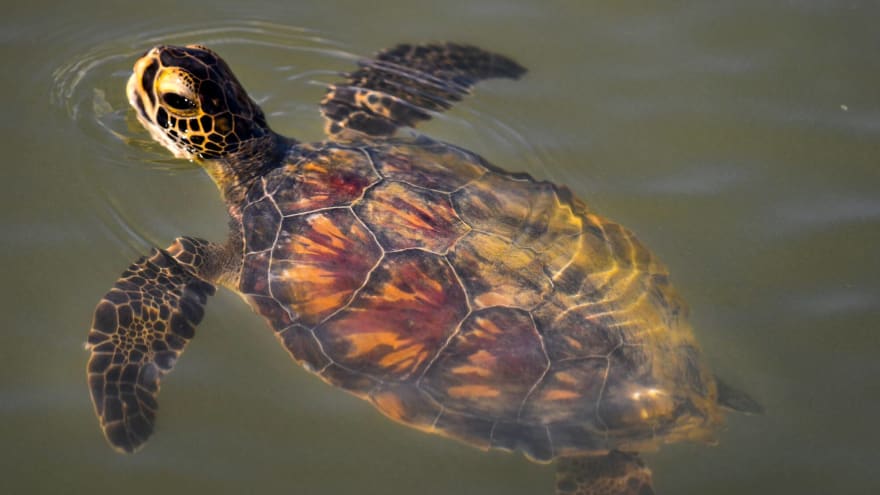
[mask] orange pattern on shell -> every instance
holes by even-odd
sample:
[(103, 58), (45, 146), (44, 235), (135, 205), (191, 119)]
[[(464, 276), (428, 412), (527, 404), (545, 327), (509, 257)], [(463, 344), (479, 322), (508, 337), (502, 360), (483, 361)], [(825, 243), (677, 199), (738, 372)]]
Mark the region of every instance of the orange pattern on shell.
[(336, 148), (330, 148), (308, 153), (297, 161), (282, 168), (279, 173), (267, 177), (266, 192), (271, 195), (284, 215), (290, 215), (307, 212), (322, 208), (347, 205), (361, 196), (366, 188), (379, 180), (366, 154), (362, 151)]
[(319, 213), (297, 216), (285, 219), (282, 225), (283, 236), (279, 239), (274, 249), (270, 273), (272, 293), (276, 299), (299, 315), (300, 321), (308, 325), (316, 324), (345, 304), (357, 288), (363, 285), (366, 275), (383, 253), (369, 232), (348, 209), (333, 209)]
[(436, 353), (467, 312), (466, 298), (450, 266), (441, 257), (420, 251), (405, 251), (400, 253), (389, 253), (371, 274), (369, 279), (353, 300), (330, 319), (316, 328), (316, 334), (323, 343), (325, 351), (335, 362), (382, 380), (388, 379), (401, 380), (418, 373)]
[[(252, 287), (253, 303), (276, 327), (290, 324), (279, 309), (284, 305), (302, 327), (282, 332), (292, 354), (329, 382), (370, 400), (385, 414), (414, 427), (451, 436), (478, 446), (521, 449), (535, 459), (616, 448), (642, 448), (662, 439), (706, 434), (719, 419), (710, 375), (698, 357), (689, 326), (682, 319), (687, 309), (669, 284), (666, 269), (625, 228), (590, 213), (563, 188), (487, 167), (479, 158), (447, 145), (390, 141), (361, 150), (330, 147), (307, 151), (305, 156), (266, 178), (267, 196), (255, 198), (253, 227), (246, 241), (256, 248), (273, 243), (270, 288), (258, 277), (266, 256), (248, 253), (242, 287)], [(315, 196), (285, 189), (287, 182)], [(683, 349), (692, 349), (694, 357), (682, 358)], [(321, 191), (339, 190), (338, 198)], [(298, 213), (316, 206), (319, 211)]]
[(458, 217), (452, 207), (448, 195), (425, 189), (417, 188), (398, 182), (385, 182), (370, 190), (366, 200), (359, 203), (355, 210), (376, 235), (383, 247), (389, 250), (416, 248), (426, 249), (436, 253), (444, 252), (463, 235), (470, 230)]
[(381, 175), (391, 181), (398, 181), (421, 187), (447, 192), (451, 192), (486, 173), (486, 169), (480, 163), (481, 159), (473, 154), (450, 145), (425, 139), (419, 145), (413, 146), (406, 143), (395, 146), (393, 140), (390, 146), (384, 146), (369, 150), (374, 162)]
[(527, 312), (507, 308), (493, 308), (473, 313), (466, 319), (461, 328), (422, 379), (423, 387), (444, 406), (451, 409), (490, 418), (516, 419), (521, 406), (526, 399), (530, 390), (547, 369), (549, 362), (542, 349), (541, 338)]

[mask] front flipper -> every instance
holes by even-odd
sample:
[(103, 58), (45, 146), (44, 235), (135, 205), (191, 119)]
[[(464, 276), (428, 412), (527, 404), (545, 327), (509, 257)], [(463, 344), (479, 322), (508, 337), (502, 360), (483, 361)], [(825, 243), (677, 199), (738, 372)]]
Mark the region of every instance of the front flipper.
[(653, 495), (651, 470), (646, 467), (637, 454), (633, 454), (616, 451), (611, 451), (608, 455), (600, 456), (561, 458), (557, 461), (556, 486), (556, 495)]
[(204, 241), (183, 238), (166, 250), (155, 250), (150, 257), (143, 257), (129, 267), (96, 307), (87, 346), (91, 353), (87, 368), (89, 385), (95, 410), (107, 440), (117, 450), (133, 452), (143, 444), (153, 431), (160, 377), (171, 369), (187, 343), (194, 335), (195, 326), (201, 321), (207, 297), (215, 292), (214, 286), (196, 277), (193, 272), (205, 259), (202, 248), (209, 245)]
[(472, 46), (452, 43), (418, 45), (402, 44), (381, 52), (372, 60), (360, 62), (360, 69), (349, 74), (346, 81), (331, 85), (321, 103), (321, 113), (328, 120), (324, 131), (333, 138), (346, 137), (346, 133), (391, 136), (399, 126), (412, 126), (420, 121), (430, 119), (430, 111), (444, 111), (462, 98), (477, 81), (492, 78), (518, 78), (527, 70), (511, 59)]

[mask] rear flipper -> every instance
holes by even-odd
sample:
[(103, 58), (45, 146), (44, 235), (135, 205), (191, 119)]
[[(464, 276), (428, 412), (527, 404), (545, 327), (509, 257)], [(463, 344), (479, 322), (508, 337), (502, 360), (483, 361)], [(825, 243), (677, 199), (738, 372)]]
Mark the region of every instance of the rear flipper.
[(451, 43), (418, 45), (402, 44), (381, 52), (372, 60), (362, 61), (358, 70), (348, 74), (347, 81), (331, 85), (321, 103), (321, 112), (327, 120), (325, 132), (333, 138), (347, 137), (350, 133), (377, 136), (391, 136), (399, 126), (412, 126), (420, 121), (430, 119), (430, 111), (444, 111), (469, 92), (470, 88), (478, 81), (491, 78), (517, 78), (525, 72), (524, 68), (509, 58), (471, 46)]
[(593, 456), (561, 458), (557, 461), (556, 484), (556, 495), (653, 495), (651, 470), (646, 467), (637, 454), (625, 453), (615, 450), (604, 456)]

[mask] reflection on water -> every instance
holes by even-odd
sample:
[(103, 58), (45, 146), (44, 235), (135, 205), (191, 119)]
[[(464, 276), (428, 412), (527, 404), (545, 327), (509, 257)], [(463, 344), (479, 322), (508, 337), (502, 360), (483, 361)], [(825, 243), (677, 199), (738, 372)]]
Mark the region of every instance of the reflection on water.
[(877, 199), (880, 63), (875, 55), (877, 7), (868, 3), (805, 2), (780, 4), (706, 2), (685, 7), (598, 5), (564, 2), (406, 1), (384, 10), (363, 2), (215, 2), (216, 22), (200, 7), (142, 4), (121, 12), (91, 0), (47, 9), (36, 2), (9, 8), (0, 24), (11, 65), (0, 77), (7, 104), (0, 124), (4, 132), (3, 231), (6, 331), (0, 335), (4, 358), (0, 364), (0, 487), (13, 492), (217, 493), (265, 492), (338, 493), (550, 493), (551, 471), (516, 456), (482, 452), (392, 424), (365, 405), (299, 371), (261, 323), (236, 297), (222, 292), (209, 303), (198, 337), (163, 386), (159, 433), (140, 454), (124, 457), (107, 449), (93, 417), (85, 384), (82, 346), (93, 306), (130, 260), (183, 234), (222, 240), (226, 232), (224, 209), (213, 185), (196, 166), (169, 158), (137, 124), (122, 91), (134, 59), (155, 43), (205, 43), (223, 53), (278, 131), (307, 141), (322, 138), (318, 105), (326, 84), (361, 57), (400, 41), (457, 39), (509, 54), (531, 70), (521, 82), (481, 85), (471, 97), (422, 128), (428, 134), (478, 152), (497, 165), (565, 183), (602, 213), (631, 227), (670, 267), (674, 281), (690, 302), (697, 337), (717, 373), (756, 395), (768, 409), (762, 418), (733, 417), (718, 446), (673, 445), (648, 456), (660, 493), (871, 493), (879, 490), (872, 463), (875, 447), (869, 436), (880, 413), (876, 330), (880, 317), (880, 217)]

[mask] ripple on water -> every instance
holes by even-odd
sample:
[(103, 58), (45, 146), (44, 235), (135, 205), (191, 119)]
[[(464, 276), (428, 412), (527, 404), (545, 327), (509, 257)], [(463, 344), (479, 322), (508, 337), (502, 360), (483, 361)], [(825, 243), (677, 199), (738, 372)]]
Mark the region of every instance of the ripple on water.
[[(257, 48), (265, 55), (267, 72), (273, 69), (268, 65), (282, 52), (294, 52), (316, 54), (325, 59), (341, 58), (352, 59), (356, 57), (340, 48), (339, 43), (322, 37), (306, 29), (254, 21), (237, 23), (224, 23), (206, 26), (198, 25), (171, 31), (151, 31), (135, 34), (127, 39), (113, 39), (92, 47), (68, 63), (56, 68), (51, 100), (66, 113), (91, 140), (93, 145), (104, 150), (116, 166), (145, 166), (165, 170), (193, 168), (184, 162), (169, 158), (168, 153), (152, 140), (139, 124), (129, 108), (124, 89), (134, 61), (150, 47), (160, 44), (179, 44), (202, 43), (222, 51), (248, 51)], [(265, 95), (257, 100), (262, 104), (271, 104), (271, 97)], [(287, 70), (296, 70), (296, 66), (288, 66)]]
[[(341, 72), (351, 70), (359, 59), (370, 56), (313, 30), (257, 21), (239, 21), (197, 25), (171, 30), (150, 30), (104, 41), (86, 50), (55, 70), (51, 98), (82, 133), (89, 155), (101, 158), (84, 164), (78, 171), (85, 177), (83, 183), (94, 186), (93, 197), (96, 214), (109, 228), (116, 240), (138, 252), (146, 245), (162, 244), (173, 233), (138, 223), (129, 198), (118, 197), (117, 186), (121, 172), (145, 171), (171, 175), (197, 170), (197, 166), (174, 158), (150, 138), (129, 108), (124, 89), (134, 61), (150, 47), (160, 44), (204, 44), (224, 56), (247, 88), (252, 98), (260, 104), (277, 132), (304, 140), (323, 140), (323, 122), (317, 108), (327, 84), (338, 80)], [(435, 115), (431, 133), (437, 137), (489, 154), (504, 167), (542, 171), (550, 159), (548, 154), (532, 144), (517, 131), (515, 123), (507, 123), (490, 114), (477, 110), (472, 101), (456, 102), (456, 112)], [(480, 88), (483, 96), (492, 89)]]

